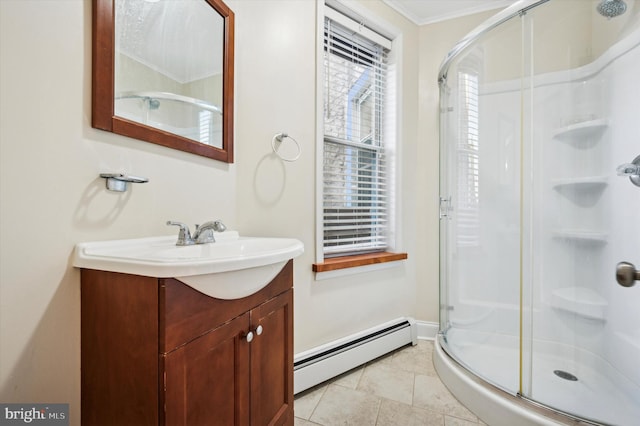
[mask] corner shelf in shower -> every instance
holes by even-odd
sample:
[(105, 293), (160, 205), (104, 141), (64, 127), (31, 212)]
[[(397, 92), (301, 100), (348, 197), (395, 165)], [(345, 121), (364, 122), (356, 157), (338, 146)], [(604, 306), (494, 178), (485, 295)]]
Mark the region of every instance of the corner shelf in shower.
[(590, 177), (572, 178), (555, 180), (552, 184), (554, 189), (560, 191), (566, 189), (573, 189), (581, 191), (602, 191), (608, 184), (606, 176), (594, 176)]
[(586, 288), (576, 287), (566, 287), (553, 290), (551, 296), (550, 305), (554, 308), (575, 314), (585, 318), (605, 321), (605, 311), (608, 304), (607, 301), (594, 291)]
[(608, 125), (608, 119), (592, 119), (594, 120), (583, 121), (571, 124), (558, 129), (553, 134), (554, 138), (564, 141), (578, 141), (582, 139), (590, 139), (594, 137), (600, 137)]
[(559, 230), (555, 230), (553, 233), (553, 237), (557, 239), (569, 241), (577, 243), (589, 244), (594, 245), (603, 245), (607, 243), (607, 234), (604, 233), (577, 229), (563, 229)]

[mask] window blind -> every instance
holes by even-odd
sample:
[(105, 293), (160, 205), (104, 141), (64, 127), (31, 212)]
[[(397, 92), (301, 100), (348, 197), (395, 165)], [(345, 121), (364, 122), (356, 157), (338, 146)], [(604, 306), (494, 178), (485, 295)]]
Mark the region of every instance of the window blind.
[(385, 98), (387, 91), (387, 61), (388, 49), (326, 16), (324, 31), (324, 143), (323, 170), (323, 244), (325, 257), (386, 250), (388, 243), (389, 209), (389, 194), (387, 156), (385, 149), (383, 129)]
[(456, 227), (457, 231), (457, 246), (462, 247), (479, 246), (479, 211), (480, 189), (479, 164), (479, 78), (476, 66), (460, 70), (458, 77), (460, 118), (459, 119), (459, 135), (457, 151), (458, 159), (458, 181), (457, 186), (458, 210)]

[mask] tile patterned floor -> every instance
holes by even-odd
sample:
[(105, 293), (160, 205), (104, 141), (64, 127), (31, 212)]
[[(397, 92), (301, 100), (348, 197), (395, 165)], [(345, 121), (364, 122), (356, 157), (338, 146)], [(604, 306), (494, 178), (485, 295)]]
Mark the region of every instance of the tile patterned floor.
[(295, 426), (309, 426), (313, 425), (330, 426), (338, 425), (345, 426), (416, 426), (420, 425), (437, 426), (460, 426), (485, 425), (477, 417), (456, 400), (439, 379), (434, 369), (432, 360), (433, 342), (420, 340), (418, 345), (401, 348), (389, 354), (297, 395), (294, 402)]

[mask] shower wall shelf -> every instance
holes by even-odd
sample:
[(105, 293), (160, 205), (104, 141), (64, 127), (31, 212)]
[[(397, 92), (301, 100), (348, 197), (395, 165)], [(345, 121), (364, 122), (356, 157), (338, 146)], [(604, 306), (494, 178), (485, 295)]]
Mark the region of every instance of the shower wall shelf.
[(557, 230), (553, 232), (554, 238), (564, 240), (573, 241), (577, 243), (581, 243), (599, 245), (603, 245), (607, 243), (608, 235), (604, 233), (586, 230), (568, 229), (562, 230)]
[(578, 287), (566, 287), (553, 290), (550, 299), (550, 305), (554, 308), (569, 312), (585, 318), (605, 321), (605, 311), (608, 304), (599, 294), (590, 289)]
[(602, 190), (608, 185), (608, 180), (606, 176), (593, 176), (591, 177), (571, 178), (555, 180), (552, 184), (553, 188), (557, 190), (561, 190), (567, 188), (574, 188), (577, 190), (591, 191)]
[(584, 121), (571, 124), (558, 129), (553, 134), (554, 138), (564, 141), (575, 141), (586, 138), (590, 139), (594, 137), (600, 137), (608, 125), (608, 119), (594, 119), (592, 120)]

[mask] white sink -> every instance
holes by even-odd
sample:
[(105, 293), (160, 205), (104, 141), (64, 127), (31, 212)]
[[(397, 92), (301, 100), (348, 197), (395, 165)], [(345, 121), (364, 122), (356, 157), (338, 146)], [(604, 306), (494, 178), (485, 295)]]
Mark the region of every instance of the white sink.
[(296, 239), (283, 238), (243, 237), (233, 231), (216, 234), (216, 242), (189, 246), (175, 246), (177, 236), (158, 237), (81, 243), (76, 245), (73, 260), (75, 267), (163, 278), (175, 278), (203, 293), (221, 299), (235, 299), (245, 297), (258, 291), (268, 284), (282, 269), (289, 259), (294, 258), (303, 253), (304, 249), (303, 243)]

